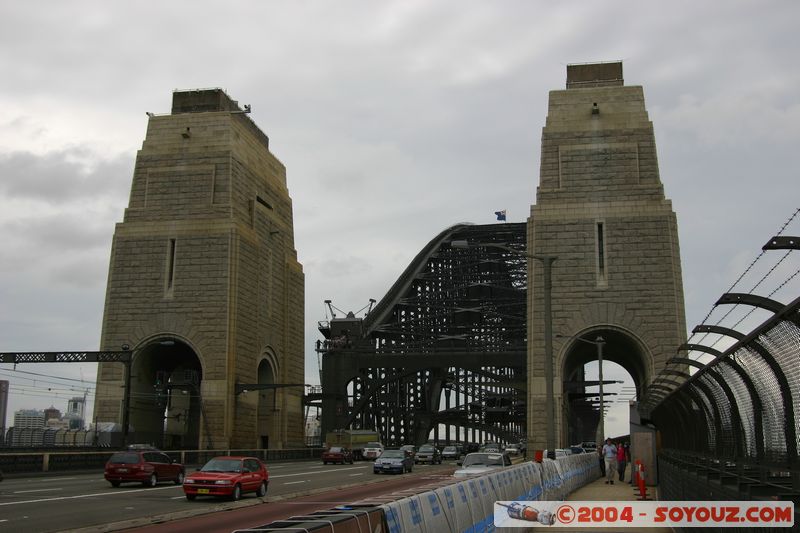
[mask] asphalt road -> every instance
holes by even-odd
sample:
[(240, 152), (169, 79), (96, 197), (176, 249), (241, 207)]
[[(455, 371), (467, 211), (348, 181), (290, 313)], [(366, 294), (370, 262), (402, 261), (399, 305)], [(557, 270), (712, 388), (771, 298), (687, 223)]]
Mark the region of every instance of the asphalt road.
[[(81, 530), (107, 530), (108, 524), (114, 524), (114, 530), (129, 527), (140, 527), (157, 522), (234, 509), (252, 507), (262, 501), (253, 494), (246, 494), (239, 503), (207, 498), (199, 498), (193, 502), (186, 501), (181, 487), (170, 483), (163, 483), (153, 488), (145, 488), (137, 484), (124, 484), (118, 488), (111, 487), (100, 472), (18, 478), (6, 478), (0, 485), (0, 533), (13, 532), (38, 533)], [(305, 494), (319, 493), (329, 489), (360, 486), (377, 482), (389, 482), (387, 486), (394, 485), (399, 478), (417, 479), (422, 485), (426, 475), (451, 471), (455, 465), (416, 465), (412, 474), (390, 476), (373, 474), (371, 461), (349, 465), (323, 465), (318, 461), (298, 462), (274, 463), (269, 465), (270, 481), (266, 500), (288, 502)], [(195, 469), (187, 467), (187, 473)]]

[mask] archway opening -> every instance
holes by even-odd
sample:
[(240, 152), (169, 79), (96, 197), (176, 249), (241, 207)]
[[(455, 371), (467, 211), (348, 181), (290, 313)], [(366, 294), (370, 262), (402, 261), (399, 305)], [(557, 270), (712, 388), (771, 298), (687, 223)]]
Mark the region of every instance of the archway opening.
[[(608, 437), (621, 437), (630, 434), (630, 401), (638, 398), (652, 365), (647, 362), (649, 356), (639, 342), (627, 332), (613, 328), (597, 328), (577, 334), (567, 340), (563, 360), (564, 392), (562, 409), (563, 417), (563, 436), (571, 444), (583, 442), (600, 442)], [(604, 427), (600, 435), (600, 398), (599, 361), (602, 356)]]
[(190, 346), (183, 342), (170, 338), (152, 340), (137, 351), (132, 363), (130, 401), (130, 422), (133, 432), (133, 441), (155, 445), (167, 449), (199, 449), (202, 398), (200, 394), (202, 377), (202, 368), (198, 356)]
[[(270, 441), (270, 435), (275, 434), (277, 428), (273, 427), (277, 418), (276, 413), (277, 408), (276, 404), (277, 388), (259, 390), (257, 417), (259, 444), (262, 449), (269, 449)], [(275, 373), (272, 367), (268, 361), (265, 359), (259, 363), (258, 370), (258, 379), (257, 383), (260, 385), (275, 385)]]

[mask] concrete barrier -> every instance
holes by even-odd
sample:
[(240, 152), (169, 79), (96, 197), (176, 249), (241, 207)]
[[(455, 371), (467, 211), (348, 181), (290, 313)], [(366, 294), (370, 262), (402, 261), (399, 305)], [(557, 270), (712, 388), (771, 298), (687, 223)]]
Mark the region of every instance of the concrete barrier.
[[(545, 459), (542, 463), (527, 462), (459, 481), (454, 478), (439, 486), (431, 486), (417, 494), (398, 494), (381, 497), (381, 503), (373, 506), (353, 504), (352, 509), (373, 509), (378, 511), (382, 517), (373, 519), (370, 526), (373, 532), (404, 533), (477, 533), (494, 532), (494, 505), (496, 501), (562, 500), (567, 494), (599, 477), (599, 466), (593, 453), (554, 460)], [(315, 528), (324, 521), (332, 520), (334, 532), (354, 531), (363, 524), (364, 517), (324, 516), (322, 512), (306, 517), (308, 526)], [(295, 517), (291, 523), (284, 522), (284, 527), (303, 525), (303, 517)], [(269, 528), (272, 524), (261, 527)]]

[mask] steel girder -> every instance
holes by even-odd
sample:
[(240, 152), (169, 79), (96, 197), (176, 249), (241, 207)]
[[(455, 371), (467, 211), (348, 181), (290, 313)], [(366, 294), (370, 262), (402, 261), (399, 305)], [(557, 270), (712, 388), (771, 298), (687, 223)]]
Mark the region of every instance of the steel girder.
[[(383, 298), (363, 319), (333, 320), (320, 329), (327, 338), (317, 345), (322, 357), (322, 433), (345, 428), (378, 430), (386, 445), (419, 444), (428, 440), (432, 431), (438, 440), (480, 441), (492, 437), (510, 442), (525, 435), (527, 292), (526, 224), (458, 225), (444, 231), (424, 247)], [(464, 249), (449, 246), (453, 240), (466, 240), (477, 245)], [(510, 249), (501, 249), (484, 244), (502, 244)]]

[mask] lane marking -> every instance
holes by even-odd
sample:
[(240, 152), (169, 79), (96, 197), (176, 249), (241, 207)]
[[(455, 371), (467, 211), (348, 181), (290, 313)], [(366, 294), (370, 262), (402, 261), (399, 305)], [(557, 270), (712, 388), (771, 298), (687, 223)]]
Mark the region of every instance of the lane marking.
[(288, 482), (282, 484), (286, 485), (289, 485), (302, 483), (306, 483), (308, 481), (306, 480), (302, 480), (300, 481)]
[(364, 475), (363, 471), (362, 473), (359, 473), (349, 474), (349, 477), (358, 476)]
[(14, 491), (11, 493), (16, 494), (30, 493), (37, 492), (55, 491), (59, 491), (64, 490), (61, 488), (47, 488), (43, 489), (37, 489), (18, 491)]
[(345, 471), (346, 470), (351, 470), (364, 469), (367, 467), (357, 466), (359, 467), (338, 468), (334, 469), (330, 469), (318, 471), (308, 472), (304, 472), (292, 474), (287, 474), (274, 476), (270, 476), (270, 479), (277, 478), (297, 476), (308, 475), (312, 475), (324, 473)]
[(90, 498), (106, 496), (116, 496), (130, 494), (136, 492), (148, 491), (152, 492), (160, 490), (173, 489), (180, 489), (180, 486), (165, 486), (163, 487), (159, 487), (136, 489), (121, 490), (113, 492), (106, 492), (69, 496), (45, 498), (30, 500), (16, 501), (0, 503), (0, 507), (15, 505), (56, 501), (62, 501), (66, 500)]

